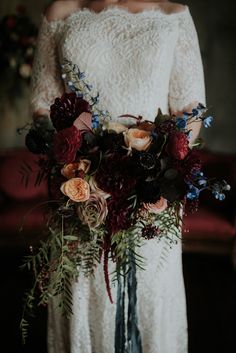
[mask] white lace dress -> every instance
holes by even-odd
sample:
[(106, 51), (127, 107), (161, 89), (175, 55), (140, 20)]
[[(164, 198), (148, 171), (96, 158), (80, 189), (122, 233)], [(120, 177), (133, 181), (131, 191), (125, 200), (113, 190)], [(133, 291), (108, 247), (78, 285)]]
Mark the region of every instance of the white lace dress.
[[(205, 104), (204, 74), (196, 29), (188, 5), (179, 13), (166, 14), (159, 9), (150, 9), (134, 14), (124, 8), (109, 6), (100, 13), (84, 8), (75, 12), (64, 20), (55, 20), (49, 23), (43, 15), (38, 41), (37, 53), (35, 58), (31, 91), (31, 109), (44, 108), (48, 109), (56, 97), (61, 95), (65, 89), (61, 78), (60, 63), (66, 58), (78, 65), (81, 71), (86, 73), (86, 81), (93, 85), (92, 94), (100, 93), (99, 108), (108, 110), (114, 119), (119, 115), (126, 113), (141, 115), (146, 119), (153, 120), (159, 106), (163, 113), (180, 111), (185, 107), (197, 101)], [(143, 353), (186, 353), (188, 344), (186, 304), (182, 267), (182, 253), (181, 240), (169, 250), (164, 239), (159, 242), (155, 240), (147, 240), (140, 253), (147, 259), (145, 271), (138, 270), (138, 307), (139, 327), (142, 339)], [(99, 266), (93, 279), (80, 278), (78, 282), (73, 284), (73, 315), (68, 321), (61, 317), (54, 298), (49, 306), (48, 327), (48, 348), (50, 353), (114, 353), (115, 316), (116, 306), (110, 303), (106, 292), (102, 267)], [(112, 288), (114, 303), (116, 300), (116, 288)], [(110, 271), (114, 268), (110, 262)]]

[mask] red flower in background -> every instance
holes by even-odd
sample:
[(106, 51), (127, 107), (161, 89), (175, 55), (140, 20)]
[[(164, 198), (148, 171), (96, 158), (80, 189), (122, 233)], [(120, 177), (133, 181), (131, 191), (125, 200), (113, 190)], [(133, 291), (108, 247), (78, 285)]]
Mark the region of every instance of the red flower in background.
[(54, 135), (53, 153), (55, 158), (58, 163), (69, 163), (74, 162), (76, 155), (77, 152), (81, 145), (82, 141), (81, 134), (79, 130), (74, 126), (71, 126), (71, 127), (60, 131)]
[(187, 155), (189, 151), (189, 143), (188, 138), (186, 134), (182, 132), (177, 131), (170, 134), (167, 146), (167, 150), (170, 155), (175, 159), (179, 160), (183, 160)]
[(9, 29), (11, 29), (15, 27), (17, 22), (16, 19), (16, 18), (13, 14), (11, 17), (10, 15), (7, 19), (6, 24)]

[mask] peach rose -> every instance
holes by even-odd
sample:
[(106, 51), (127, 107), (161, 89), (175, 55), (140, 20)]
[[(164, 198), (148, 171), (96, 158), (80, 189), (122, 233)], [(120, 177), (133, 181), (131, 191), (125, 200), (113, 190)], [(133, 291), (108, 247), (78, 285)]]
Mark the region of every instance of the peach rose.
[(159, 214), (164, 211), (167, 207), (167, 200), (165, 198), (161, 197), (156, 203), (144, 203), (144, 208), (148, 211), (152, 213)]
[(69, 197), (72, 201), (79, 202), (83, 202), (88, 200), (90, 196), (90, 189), (89, 185), (84, 179), (80, 178), (72, 178), (62, 184), (60, 189), (63, 194)]
[(124, 140), (127, 147), (130, 147), (135, 149), (139, 151), (145, 151), (150, 145), (152, 141), (151, 132), (149, 131), (141, 130), (137, 128), (130, 128), (130, 129), (124, 132)]
[(74, 178), (78, 176), (78, 172), (81, 171), (82, 171), (86, 174), (89, 170), (91, 163), (92, 162), (86, 159), (82, 159), (78, 162), (66, 164), (63, 167), (60, 173), (68, 179)]
[(107, 129), (110, 130), (114, 131), (118, 134), (123, 132), (127, 130), (127, 127), (124, 125), (120, 123), (116, 122), (114, 122), (110, 121), (109, 123), (108, 121)]

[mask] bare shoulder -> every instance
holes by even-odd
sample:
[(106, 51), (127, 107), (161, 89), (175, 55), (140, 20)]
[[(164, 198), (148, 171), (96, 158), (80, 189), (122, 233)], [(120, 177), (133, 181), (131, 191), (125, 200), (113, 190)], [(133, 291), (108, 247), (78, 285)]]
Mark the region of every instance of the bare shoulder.
[(184, 11), (186, 8), (188, 6), (180, 3), (169, 2), (161, 4), (164, 5), (166, 12), (171, 13), (176, 13)]
[(44, 14), (46, 17), (48, 21), (58, 20), (62, 20), (64, 19), (72, 13), (72, 12), (77, 10), (80, 6), (80, 1), (72, 0), (62, 0), (60, 1), (55, 1), (50, 5), (48, 6), (44, 12)]

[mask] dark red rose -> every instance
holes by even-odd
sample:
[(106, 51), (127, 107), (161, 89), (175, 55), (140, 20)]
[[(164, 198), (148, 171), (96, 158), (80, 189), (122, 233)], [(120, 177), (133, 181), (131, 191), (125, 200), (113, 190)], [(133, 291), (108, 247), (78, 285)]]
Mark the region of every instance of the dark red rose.
[(76, 127), (72, 126), (69, 128), (67, 128), (60, 131), (54, 135), (54, 139), (53, 150), (54, 156), (57, 162), (62, 163), (69, 163), (74, 162), (76, 155), (76, 153), (80, 147), (82, 142), (81, 133)]
[(171, 133), (168, 140), (167, 149), (168, 153), (175, 159), (179, 160), (183, 160), (187, 155), (189, 151), (189, 143), (188, 138), (186, 134), (182, 132), (177, 131), (172, 133)]
[(81, 97), (77, 97), (75, 92), (71, 93), (64, 93), (61, 98), (56, 98), (54, 104), (50, 108), (50, 115), (53, 125), (57, 131), (67, 128), (72, 126), (75, 120), (81, 113), (86, 112), (91, 112), (91, 109), (89, 103)]

